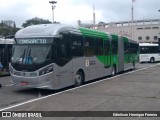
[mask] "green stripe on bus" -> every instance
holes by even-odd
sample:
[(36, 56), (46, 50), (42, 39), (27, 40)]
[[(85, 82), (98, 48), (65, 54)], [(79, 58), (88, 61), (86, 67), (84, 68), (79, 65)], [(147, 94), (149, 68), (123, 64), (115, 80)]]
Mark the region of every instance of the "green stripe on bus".
[(118, 40), (118, 35), (112, 34), (111, 37), (112, 35), (112, 40)]
[(107, 40), (108, 38), (108, 37), (107, 33), (99, 31), (89, 29), (80, 27), (79, 29), (81, 33), (85, 36), (89, 36), (102, 38), (103, 40)]
[(114, 55), (108, 56), (100, 55), (102, 56), (96, 56), (100, 62), (104, 64), (105, 65), (110, 65), (113, 66), (111, 65), (116, 64), (117, 66), (118, 62), (118, 55)]

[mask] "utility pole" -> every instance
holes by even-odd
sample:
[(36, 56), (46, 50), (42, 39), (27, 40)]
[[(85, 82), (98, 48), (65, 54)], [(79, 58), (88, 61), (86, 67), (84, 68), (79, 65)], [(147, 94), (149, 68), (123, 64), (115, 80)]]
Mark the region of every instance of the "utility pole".
[[(158, 42), (160, 48), (160, 32), (159, 35)], [(159, 25), (160, 23), (160, 18), (158, 23)], [(160, 12), (160, 9), (157, 11)]]
[(54, 4), (58, 3), (56, 2), (58, 1), (49, 1), (50, 4), (52, 4), (52, 10), (53, 20), (53, 24), (55, 22), (54, 19), (54, 10), (56, 6)]
[(132, 23), (131, 34), (131, 38), (134, 39), (134, 24), (133, 26), (134, 18), (134, 7), (133, 2), (135, 2), (135, 0), (132, 0), (132, 12), (131, 10), (132, 18)]
[(95, 18), (95, 8), (93, 4), (93, 29), (95, 29), (95, 21), (96, 23)]

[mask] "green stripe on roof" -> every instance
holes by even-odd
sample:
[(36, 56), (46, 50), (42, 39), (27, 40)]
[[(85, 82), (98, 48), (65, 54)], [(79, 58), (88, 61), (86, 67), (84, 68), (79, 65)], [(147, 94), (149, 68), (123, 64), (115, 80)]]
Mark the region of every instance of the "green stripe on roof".
[(108, 37), (107, 33), (101, 31), (93, 30), (86, 28), (84, 28), (80, 27), (79, 29), (81, 33), (85, 36), (100, 37), (98, 38), (108, 39)]
[(123, 38), (124, 42), (128, 42), (129, 41), (128, 38), (124, 37)]
[(118, 40), (118, 35), (112, 34), (111, 35), (113, 40)]

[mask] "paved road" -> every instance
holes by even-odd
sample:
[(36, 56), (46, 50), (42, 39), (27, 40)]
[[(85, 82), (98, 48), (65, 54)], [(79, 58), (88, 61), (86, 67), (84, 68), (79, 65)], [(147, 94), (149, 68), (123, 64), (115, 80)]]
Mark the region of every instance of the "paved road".
[[(52, 105), (48, 104), (44, 104), (46, 100), (44, 99), (37, 102), (33, 102), (33, 103), (11, 109), (12, 110), (36, 110), (34, 111), (41, 110), (52, 110), (50, 111), (57, 110), (61, 111), (68, 110), (81, 110), (79, 111), (88, 110), (96, 110), (100, 111), (107, 110), (119, 111), (124, 110), (160, 110), (160, 101), (159, 103), (160, 95), (160, 79), (159, 81), (160, 75), (159, 73), (160, 69), (159, 67), (156, 67), (144, 70), (126, 75), (121, 76), (116, 78), (94, 84), (81, 88), (79, 88), (73, 91), (69, 91), (62, 94), (57, 95), (53, 97), (50, 97), (47, 103), (52, 103)], [(38, 89), (25, 89), (8, 86), (10, 83), (10, 77), (0, 77), (0, 81), (3, 85), (3, 87), (0, 91), (0, 107), (2, 108), (35, 98), (38, 98)], [(137, 69), (150, 66), (154, 64), (140, 64)], [(54, 93), (47, 91), (42, 91), (44, 95)]]
[[(0, 83), (1, 83), (3, 87), (1, 88), (0, 89), (0, 108), (1, 108), (12, 105), (16, 104), (20, 102), (25, 101), (36, 98), (40, 97), (41, 96), (39, 95), (44, 96), (55, 93), (56, 92), (58, 91), (43, 90), (31, 89), (22, 88), (18, 88), (13, 86), (11, 86), (11, 80), (10, 76), (6, 76), (8, 77), (0, 77)], [(137, 69), (141, 69), (142, 68), (154, 65), (155, 64), (149, 64), (143, 63), (145, 64), (139, 64), (137, 67)]]

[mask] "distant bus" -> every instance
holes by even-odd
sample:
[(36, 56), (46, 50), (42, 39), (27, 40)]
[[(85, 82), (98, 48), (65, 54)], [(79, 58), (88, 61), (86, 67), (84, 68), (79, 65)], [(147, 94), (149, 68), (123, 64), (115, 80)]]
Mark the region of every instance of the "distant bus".
[(144, 43), (139, 43), (140, 51), (139, 58), (139, 62), (149, 62), (153, 63), (159, 61), (160, 61), (160, 48), (158, 44)]
[(14, 39), (12, 38), (1, 38), (0, 41), (0, 60), (1, 68), (3, 66), (2, 70), (0, 70), (0, 75), (3, 75), (1, 74), (3, 71), (7, 72), (8, 71), (9, 73), (9, 65), (11, 58), (12, 50), (12, 46), (14, 42)]
[(138, 43), (128, 38), (99, 31), (89, 29), (80, 27), (76, 27), (68, 26), (60, 24), (46, 24), (42, 25), (36, 25), (32, 26), (22, 29), (16, 33), (15, 38), (15, 43), (13, 46), (12, 57), (10, 65), (10, 72), (13, 84), (19, 86), (48, 89), (60, 89), (72, 85), (79, 86), (85, 82), (98, 78), (110, 75), (114, 75), (117, 73), (130, 69), (134, 69), (135, 65), (138, 61), (138, 50), (139, 46)]

